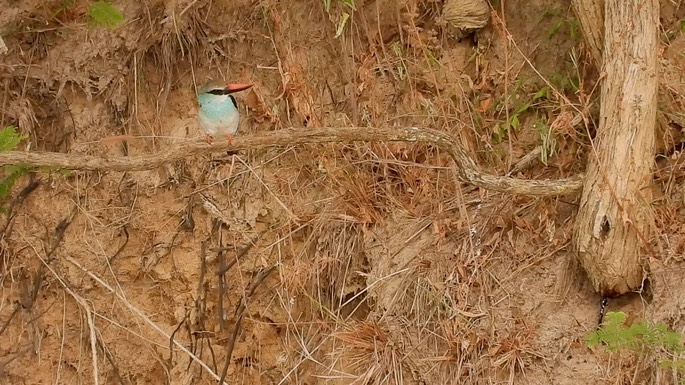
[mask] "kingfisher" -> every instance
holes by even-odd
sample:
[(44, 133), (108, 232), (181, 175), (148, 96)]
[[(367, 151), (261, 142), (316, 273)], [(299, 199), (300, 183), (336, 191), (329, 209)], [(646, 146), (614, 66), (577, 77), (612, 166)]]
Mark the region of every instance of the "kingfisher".
[(230, 143), (239, 126), (239, 113), (236, 100), (232, 94), (233, 93), (245, 90), (250, 88), (253, 84), (229, 84), (219, 81), (209, 81), (199, 88), (197, 98), (200, 107), (198, 116), (200, 128), (205, 132), (207, 142), (211, 144), (215, 136), (225, 136)]

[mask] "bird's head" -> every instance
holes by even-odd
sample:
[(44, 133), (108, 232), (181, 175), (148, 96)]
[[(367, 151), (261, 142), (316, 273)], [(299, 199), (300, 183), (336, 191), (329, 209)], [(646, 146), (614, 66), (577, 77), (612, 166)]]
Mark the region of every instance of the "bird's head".
[(207, 95), (214, 95), (218, 96), (223, 95), (230, 95), (230, 94), (248, 89), (253, 86), (250, 84), (232, 84), (219, 81), (209, 81), (200, 87), (198, 91), (198, 96)]

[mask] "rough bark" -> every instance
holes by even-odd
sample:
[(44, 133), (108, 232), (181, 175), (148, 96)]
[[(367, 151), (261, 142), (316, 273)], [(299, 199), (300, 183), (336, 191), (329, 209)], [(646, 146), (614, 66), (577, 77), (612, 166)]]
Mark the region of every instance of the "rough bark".
[(602, 63), (606, 74), (601, 90), (600, 124), (590, 157), (579, 210), (575, 224), (574, 243), (581, 263), (597, 291), (607, 295), (619, 295), (640, 287), (644, 277), (644, 253), (649, 239), (650, 207), (650, 185), (653, 166), (657, 94), (657, 37), (659, 0), (605, 0), (604, 47)]
[[(167, 150), (144, 155), (132, 156), (108, 156), (100, 151), (100, 155), (93, 155), (73, 153), (10, 151), (0, 153), (0, 166), (9, 165), (19, 165), (74, 170), (109, 171), (137, 171), (154, 169), (190, 157), (217, 151), (254, 149), (278, 146), (291, 146), (310, 143), (352, 142), (366, 141), (373, 142), (417, 142), (431, 144), (449, 154), (457, 165), (457, 173), (464, 182), (486, 189), (508, 193), (539, 196), (550, 196), (577, 193), (581, 188), (583, 174), (568, 178), (556, 179), (529, 180), (490, 174), (483, 170), (468, 154), (459, 143), (458, 139), (447, 133), (427, 128), (407, 127), (372, 128), (368, 127), (338, 127), (328, 128), (284, 129), (259, 135), (239, 136), (230, 141), (218, 141), (211, 145), (201, 140), (180, 142)], [(127, 140), (136, 140), (132, 136)]]
[(604, 0), (573, 0), (572, 4), (575, 12), (588, 49), (593, 57), (595, 65), (599, 68), (602, 63), (602, 58), (604, 34)]

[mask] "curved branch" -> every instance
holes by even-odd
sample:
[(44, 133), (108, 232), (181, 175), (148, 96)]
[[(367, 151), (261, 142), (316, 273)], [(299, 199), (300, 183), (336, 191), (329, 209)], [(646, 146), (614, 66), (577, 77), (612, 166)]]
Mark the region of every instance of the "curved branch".
[(9, 151), (0, 153), (0, 165), (15, 165), (42, 166), (75, 170), (110, 171), (138, 171), (151, 169), (189, 157), (214, 151), (239, 150), (312, 143), (349, 142), (367, 141), (372, 142), (419, 142), (431, 144), (448, 153), (456, 162), (460, 178), (466, 182), (482, 188), (502, 192), (525, 195), (544, 196), (563, 195), (580, 191), (582, 184), (582, 175), (556, 180), (527, 180), (485, 173), (467, 154), (452, 136), (436, 130), (412, 127), (400, 128), (346, 128), (286, 129), (260, 135), (238, 136), (230, 143), (222, 141), (211, 145), (200, 141), (192, 141), (181, 143), (168, 150), (148, 155), (110, 157), (106, 155), (99, 156), (71, 153)]

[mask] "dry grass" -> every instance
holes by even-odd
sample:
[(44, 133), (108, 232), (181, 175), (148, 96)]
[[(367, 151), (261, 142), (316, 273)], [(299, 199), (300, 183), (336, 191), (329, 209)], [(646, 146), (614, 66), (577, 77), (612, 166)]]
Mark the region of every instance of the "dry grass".
[[(17, 195), (2, 236), (2, 299), (0, 303), (1, 373), (11, 381), (126, 383), (165, 380), (170, 383), (214, 383), (226, 372), (227, 383), (360, 384), (399, 384), (574, 383), (623, 377), (623, 383), (655, 383), (664, 370), (644, 367), (633, 359), (588, 352), (579, 338), (596, 324), (596, 299), (574, 274), (566, 280), (575, 199), (520, 197), (473, 188), (458, 178), (446, 149), (424, 144), (369, 142), (287, 145), (285, 138), (279, 147), (243, 147), (241, 154), (221, 158), (198, 146), (199, 158), (178, 157), (138, 172), (80, 172), (69, 175), (39, 174), (37, 188)], [(477, 47), (442, 33), (438, 3), (408, 0), (386, 5), (356, 3), (356, 11), (335, 0), (327, 14), (317, 0), (286, 6), (278, 2), (153, 2), (141, 5), (121, 4), (128, 22), (118, 30), (92, 32), (79, 25), (79, 12), (51, 19), (49, 9), (37, 7), (18, 16), (35, 29), (2, 39), (30, 54), (21, 57), (12, 51), (0, 73), (5, 80), (1, 119), (32, 135), (32, 148), (104, 155), (114, 158), (175, 152), (179, 137), (194, 136), (193, 85), (206, 76), (251, 79), (258, 90), (240, 99), (250, 107), (242, 133), (250, 134), (292, 126), (429, 127), (447, 134), (490, 175), (506, 175), (519, 160), (543, 145), (539, 127), (550, 126), (557, 144), (545, 166), (533, 156), (512, 177), (563, 179), (583, 170), (588, 135), (592, 135), (596, 73), (572, 51), (568, 36), (531, 36), (537, 46), (526, 45), (524, 29), (513, 17), (501, 17), (509, 2), (491, 12), (492, 26), (477, 36)], [(665, 282), (678, 282), (671, 268), (683, 262), (681, 161), (677, 153), (661, 160), (657, 187), (662, 190), (654, 247), (666, 256), (656, 274)], [(50, 64), (58, 52), (96, 50), (102, 59), (79, 62), (66, 60), (61, 73)], [(136, 136), (141, 140), (101, 145), (98, 140), (112, 135)], [(679, 293), (657, 286), (654, 297), (673, 302)], [(339, 39), (334, 36), (341, 11), (352, 14)], [(493, 135), (517, 113), (521, 127)], [(565, 87), (557, 75), (581, 79), (577, 91)], [(537, 52), (553, 46), (556, 58), (544, 61)], [(588, 118), (578, 130), (566, 119), (576, 115)], [(546, 86), (549, 94), (533, 101), (532, 97)], [(39, 33), (34, 26), (47, 22), (47, 32)], [(555, 21), (542, 18), (540, 29)], [(66, 28), (78, 37), (60, 33)]]

